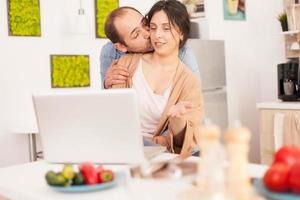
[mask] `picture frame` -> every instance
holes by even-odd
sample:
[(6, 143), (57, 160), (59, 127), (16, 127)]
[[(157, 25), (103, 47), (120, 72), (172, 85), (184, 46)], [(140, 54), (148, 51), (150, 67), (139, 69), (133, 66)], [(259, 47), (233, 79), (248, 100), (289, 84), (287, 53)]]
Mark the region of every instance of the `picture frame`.
[(224, 19), (227, 20), (236, 20), (245, 21), (246, 19), (246, 0), (223, 0), (223, 9)]
[(40, 9), (40, 5), (39, 0), (7, 0), (7, 4), (8, 26), (8, 32), (9, 36), (25, 36), (40, 37), (41, 35), (41, 30)]
[(110, 13), (113, 10), (119, 7), (119, 0), (95, 0), (95, 25), (96, 29), (95, 30), (96, 38), (107, 38), (105, 34), (104, 27), (106, 19), (106, 18)]
[(50, 55), (51, 75), (51, 88), (67, 88), (82, 87), (86, 87), (90, 86), (90, 72), (89, 55), (63, 55), (53, 54), (55, 55)]
[(205, 0), (182, 0), (181, 2), (185, 5), (189, 14), (191, 19), (196, 18), (204, 18), (205, 16)]

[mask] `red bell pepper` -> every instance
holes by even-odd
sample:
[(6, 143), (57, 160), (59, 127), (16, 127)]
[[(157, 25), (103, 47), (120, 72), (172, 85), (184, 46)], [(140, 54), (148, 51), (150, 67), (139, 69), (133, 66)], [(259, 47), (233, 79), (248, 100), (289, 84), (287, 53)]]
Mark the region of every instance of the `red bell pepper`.
[(103, 169), (103, 170), (98, 173), (99, 179), (99, 183), (103, 183), (112, 181), (114, 177), (114, 175), (112, 171), (112, 170)]
[(96, 184), (99, 182), (99, 177), (96, 170), (93, 165), (94, 164), (86, 162), (81, 164), (80, 164), (79, 168), (84, 178), (85, 184), (91, 185)]

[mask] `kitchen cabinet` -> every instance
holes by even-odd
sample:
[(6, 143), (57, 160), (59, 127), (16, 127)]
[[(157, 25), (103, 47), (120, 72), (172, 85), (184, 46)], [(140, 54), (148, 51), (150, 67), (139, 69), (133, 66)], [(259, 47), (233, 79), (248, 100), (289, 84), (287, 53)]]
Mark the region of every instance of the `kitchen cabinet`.
[(271, 164), (273, 155), (276, 150), (285, 144), (292, 144), (300, 147), (300, 102), (267, 102), (265, 103), (258, 103), (257, 107), (259, 111), (259, 121), (260, 143), (260, 149), (261, 163), (266, 164)]

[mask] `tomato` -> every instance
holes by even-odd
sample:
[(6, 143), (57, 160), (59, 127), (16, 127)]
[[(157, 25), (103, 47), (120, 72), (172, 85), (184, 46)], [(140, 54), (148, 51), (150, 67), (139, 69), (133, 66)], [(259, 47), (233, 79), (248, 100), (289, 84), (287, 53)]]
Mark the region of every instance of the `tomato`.
[(293, 192), (300, 194), (300, 162), (296, 162), (298, 163), (294, 164), (290, 171), (289, 180), (289, 185)]
[(97, 172), (92, 163), (86, 163), (88, 162), (80, 164), (79, 168), (81, 173), (82, 173), (83, 176), (86, 184), (90, 185), (97, 184), (99, 182), (99, 178)]
[(278, 192), (284, 192), (288, 191), (289, 187), (289, 172), (290, 168), (287, 164), (281, 163), (275, 163), (268, 169), (263, 178), (264, 183), (267, 188), (273, 191)]
[(274, 162), (272, 163), (284, 163), (290, 166), (291, 167), (298, 161), (300, 161), (300, 149), (294, 146), (284, 145), (286, 146), (281, 147), (276, 153), (274, 157)]

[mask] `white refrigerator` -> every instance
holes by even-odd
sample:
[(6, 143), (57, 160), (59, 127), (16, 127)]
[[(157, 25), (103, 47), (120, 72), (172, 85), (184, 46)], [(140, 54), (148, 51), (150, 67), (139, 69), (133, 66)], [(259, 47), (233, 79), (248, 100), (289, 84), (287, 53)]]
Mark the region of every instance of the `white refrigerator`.
[(202, 89), (204, 98), (204, 102), (205, 118), (224, 129), (228, 127), (228, 117), (227, 94), (226, 87), (225, 58), (224, 41), (218, 40), (209, 40), (193, 39), (189, 39), (188, 44), (193, 50), (197, 60), (200, 71), (200, 77), (202, 85)]

